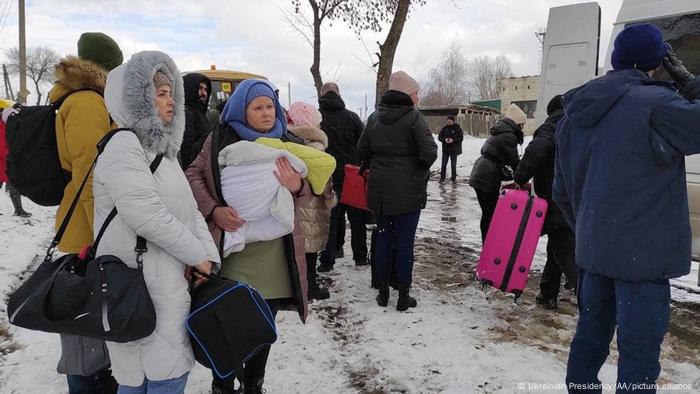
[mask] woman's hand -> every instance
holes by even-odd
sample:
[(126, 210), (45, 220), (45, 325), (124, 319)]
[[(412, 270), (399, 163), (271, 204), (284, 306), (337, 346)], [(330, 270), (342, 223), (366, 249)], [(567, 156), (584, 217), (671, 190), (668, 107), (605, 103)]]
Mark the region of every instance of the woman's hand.
[(274, 174), (278, 181), (293, 194), (298, 194), (303, 187), (301, 175), (294, 169), (286, 157), (281, 157), (276, 160), (277, 169)]
[(207, 280), (206, 276), (201, 275), (201, 273), (209, 275), (211, 271), (213, 265), (211, 261), (205, 260), (201, 262), (201, 263), (194, 267), (188, 266), (185, 271), (185, 278), (189, 281), (194, 274), (195, 282), (194, 286), (196, 287)]
[(214, 208), (211, 215), (216, 225), (225, 231), (230, 232), (235, 232), (246, 222), (239, 217), (237, 213), (233, 208), (226, 206), (221, 206)]

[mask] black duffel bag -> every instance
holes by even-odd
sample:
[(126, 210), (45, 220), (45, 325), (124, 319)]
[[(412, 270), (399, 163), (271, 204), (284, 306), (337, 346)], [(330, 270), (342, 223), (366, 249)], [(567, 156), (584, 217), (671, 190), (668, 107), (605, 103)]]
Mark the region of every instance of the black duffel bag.
[(221, 379), (231, 378), (236, 372), (240, 371), (245, 363), (264, 347), (271, 345), (276, 341), (277, 336), (274, 317), (267, 303), (258, 291), (246, 284), (215, 276), (197, 274), (207, 277), (207, 281), (192, 290), (191, 312), (186, 321), (195, 357), (198, 362), (211, 370)]
[[(155, 330), (156, 313), (143, 277), (143, 255), (147, 250), (145, 238), (137, 237), (135, 252), (138, 268), (131, 268), (118, 258), (110, 255), (95, 257), (94, 253), (107, 227), (117, 214), (116, 207), (111, 211), (103, 224), (93, 245), (85, 255), (67, 254), (53, 261), (53, 254), (65, 231), (89, 176), (97, 163), (97, 156), (80, 187), (57, 233), (49, 247), (45, 258), (32, 276), (10, 295), (6, 310), (11, 324), (34, 330), (91, 337), (113, 342), (129, 342), (147, 337)], [(108, 133), (98, 144), (98, 158), (112, 136), (123, 129), (117, 129)], [(162, 158), (159, 154), (151, 164), (151, 172), (155, 172)]]

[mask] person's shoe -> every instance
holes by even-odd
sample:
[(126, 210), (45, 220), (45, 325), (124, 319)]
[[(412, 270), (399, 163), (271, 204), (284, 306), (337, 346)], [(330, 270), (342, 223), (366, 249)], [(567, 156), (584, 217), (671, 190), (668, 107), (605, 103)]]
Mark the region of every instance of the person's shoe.
[(342, 258), (344, 257), (344, 253), (343, 248), (338, 248), (338, 250), (336, 252), (336, 258)]
[(451, 181), (452, 183), (456, 183), (457, 181), (457, 179), (456, 178), (452, 178)]
[(410, 289), (410, 285), (401, 284), (399, 291), (399, 297), (396, 308), (397, 311), (405, 311), (409, 308), (414, 308), (417, 306), (417, 302), (415, 298), (411, 297), (409, 294)]
[(263, 389), (264, 379), (260, 378), (258, 379), (250, 380), (246, 380), (243, 386), (244, 389), (243, 394), (265, 394), (267, 390)]
[(365, 266), (369, 265), (369, 263), (366, 258), (358, 260), (355, 261), (355, 265), (359, 267), (360, 266)]
[(14, 212), (14, 216), (17, 216), (23, 218), (28, 218), (32, 216), (32, 214), (27, 212), (22, 209)]
[(536, 297), (536, 303), (545, 307), (545, 309), (552, 310), (556, 310), (558, 307), (557, 298), (548, 297), (541, 293), (539, 293)]
[(382, 307), (386, 307), (388, 305), (389, 297), (389, 289), (387, 284), (385, 283), (380, 283), (378, 284), (379, 290), (378, 294), (376, 298), (378, 305)]
[(334, 264), (326, 263), (327, 262), (322, 262), (318, 267), (317, 271), (320, 272), (329, 272), (333, 270), (334, 268)]
[(445, 178), (440, 178), (439, 183), (444, 183), (445, 182)]
[(317, 285), (318, 286), (312, 287), (310, 287), (307, 294), (307, 298), (310, 300), (324, 300), (330, 298), (330, 294), (328, 290)]

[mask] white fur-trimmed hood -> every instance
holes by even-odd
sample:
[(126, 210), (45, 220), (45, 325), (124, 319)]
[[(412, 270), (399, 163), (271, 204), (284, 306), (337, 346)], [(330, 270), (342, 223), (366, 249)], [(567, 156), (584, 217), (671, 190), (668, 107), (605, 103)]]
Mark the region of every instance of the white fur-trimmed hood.
[[(183, 80), (179, 70), (173, 61), (167, 54), (157, 51), (143, 51), (134, 54), (128, 62), (117, 67), (108, 74), (104, 95), (107, 108), (114, 121), (121, 127), (131, 128), (135, 130), (136, 134), (145, 150), (155, 153), (162, 153), (171, 158), (176, 157), (181, 145), (185, 124)], [(173, 84), (174, 114), (172, 122), (166, 126), (159, 118), (157, 109), (154, 104), (155, 94), (154, 75), (158, 70), (167, 76)]]

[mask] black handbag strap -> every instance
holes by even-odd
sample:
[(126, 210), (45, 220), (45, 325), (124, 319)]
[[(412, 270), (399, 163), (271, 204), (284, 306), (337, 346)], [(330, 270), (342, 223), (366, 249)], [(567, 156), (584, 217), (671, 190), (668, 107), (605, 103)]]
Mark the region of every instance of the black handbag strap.
[[(97, 143), (97, 154), (83, 180), (66, 214), (61, 223), (57, 232), (48, 248), (44, 261), (51, 261), (56, 248), (60, 242), (65, 233), (79, 201), (81, 195), (90, 176), (96, 165), (98, 158), (103, 152), (107, 144), (115, 134), (121, 131), (129, 131), (134, 132), (134, 129), (124, 128), (118, 128), (110, 131)], [(103, 224), (93, 250), (95, 250), (108, 224), (113, 220), (117, 213), (115, 207)], [(162, 160), (162, 154), (155, 157), (150, 167), (153, 174)], [(145, 239), (143, 243), (145, 244)]]

